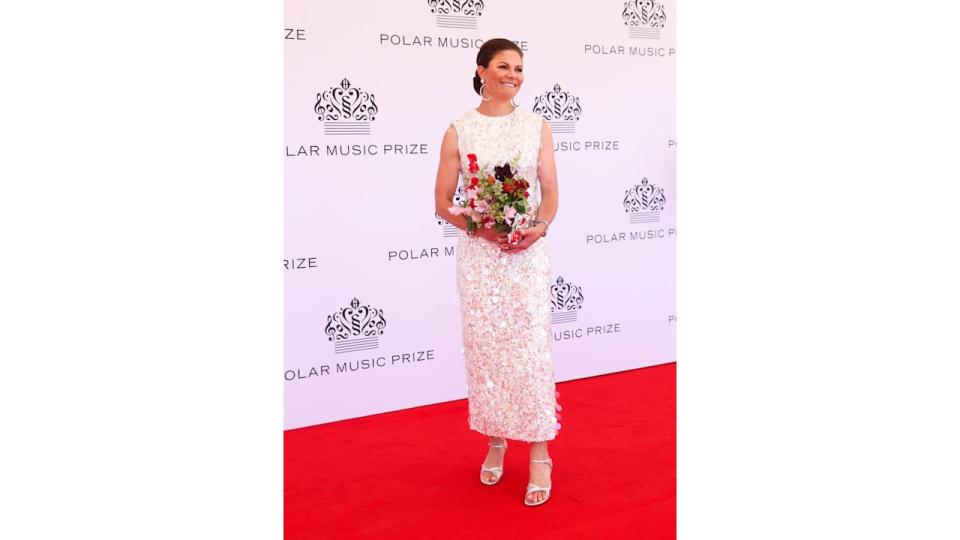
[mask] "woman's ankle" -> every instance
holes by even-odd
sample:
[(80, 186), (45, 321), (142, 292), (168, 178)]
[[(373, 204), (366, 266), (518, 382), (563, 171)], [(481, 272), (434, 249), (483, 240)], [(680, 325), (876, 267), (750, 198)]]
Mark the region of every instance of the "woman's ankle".
[(539, 443), (532, 443), (530, 450), (530, 459), (535, 460), (545, 460), (549, 459), (549, 456), (547, 442), (541, 442)]

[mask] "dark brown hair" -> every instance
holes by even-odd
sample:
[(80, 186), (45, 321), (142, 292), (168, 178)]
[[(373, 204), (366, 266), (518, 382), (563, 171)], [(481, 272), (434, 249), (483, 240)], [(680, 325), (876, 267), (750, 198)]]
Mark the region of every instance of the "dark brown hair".
[[(510, 40), (499, 38), (495, 38), (487, 41), (481, 46), (478, 52), (476, 60), (476, 65), (488, 68), (491, 61), (498, 52), (506, 50), (514, 50), (523, 58), (523, 52), (520, 47)], [(473, 85), (476, 93), (480, 95), (481, 81), (475, 70), (473, 80)]]

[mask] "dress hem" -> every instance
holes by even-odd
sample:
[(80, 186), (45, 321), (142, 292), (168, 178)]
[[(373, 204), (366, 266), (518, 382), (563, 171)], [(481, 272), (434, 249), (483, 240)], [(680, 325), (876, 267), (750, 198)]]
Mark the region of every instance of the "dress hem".
[(476, 432), (489, 437), (493, 437), (504, 438), (510, 440), (533, 443), (542, 442), (551, 442), (557, 438), (556, 431), (551, 439), (534, 439), (526, 437), (514, 436), (504, 432), (498, 432), (496, 433), (492, 432), (488, 433), (479, 428), (470, 425), (469, 429)]

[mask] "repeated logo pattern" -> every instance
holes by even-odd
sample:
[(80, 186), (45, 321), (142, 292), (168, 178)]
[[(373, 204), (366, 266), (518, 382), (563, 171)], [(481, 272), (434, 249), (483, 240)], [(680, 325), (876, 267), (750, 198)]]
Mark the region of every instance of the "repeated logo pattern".
[(629, 223), (634, 224), (660, 221), (660, 211), (664, 209), (666, 202), (664, 191), (644, 177), (639, 184), (632, 187), (626, 191), (623, 203), (625, 210), (629, 215)]
[(622, 17), (628, 29), (629, 38), (660, 39), (660, 29), (664, 26), (666, 19), (664, 6), (654, 0), (630, 0), (625, 2)]
[(581, 309), (584, 299), (582, 291), (580, 287), (570, 282), (565, 282), (562, 276), (558, 276), (555, 284), (551, 286), (550, 290), (551, 302), (551, 324), (557, 324), (571, 322), (577, 321), (577, 313)]
[(320, 121), (324, 123), (324, 133), (328, 135), (370, 135), (370, 122), (374, 121), (379, 109), (375, 101), (374, 95), (351, 85), (350, 81), (344, 78), (339, 85), (317, 94), (314, 109)]
[(485, 5), (482, 0), (428, 0), (427, 3), (430, 6), (431, 12), (436, 14), (437, 22), (437, 26), (443, 28), (470, 29), (477, 29), (477, 17), (481, 16)]
[(562, 90), (560, 84), (555, 84), (552, 91), (548, 91), (538, 96), (535, 101), (533, 112), (541, 115), (548, 123), (554, 133), (575, 133), (575, 122), (579, 120), (582, 110), (578, 97)]
[(338, 354), (378, 348), (379, 344), (378, 339), (387, 324), (382, 311), (368, 305), (361, 305), (358, 299), (354, 297), (349, 305), (328, 316), (325, 331), (329, 341), (334, 342), (334, 353)]

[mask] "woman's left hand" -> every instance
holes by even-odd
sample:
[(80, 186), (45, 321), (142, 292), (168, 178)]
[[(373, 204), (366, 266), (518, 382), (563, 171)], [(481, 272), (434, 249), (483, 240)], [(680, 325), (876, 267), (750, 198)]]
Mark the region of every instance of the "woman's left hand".
[(537, 226), (526, 229), (519, 229), (523, 239), (513, 245), (505, 241), (501, 241), (500, 246), (501, 251), (507, 253), (514, 253), (527, 249), (542, 237), (546, 226), (542, 224), (538, 224)]

